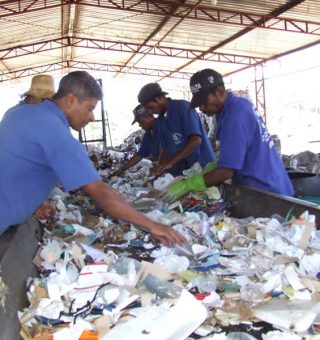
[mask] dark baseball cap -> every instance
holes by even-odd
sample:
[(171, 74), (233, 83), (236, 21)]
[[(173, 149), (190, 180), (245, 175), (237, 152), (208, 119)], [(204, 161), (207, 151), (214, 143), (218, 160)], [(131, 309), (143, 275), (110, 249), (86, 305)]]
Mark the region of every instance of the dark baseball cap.
[(191, 77), (190, 82), (190, 89), (192, 93), (193, 97), (192, 97), (190, 105), (193, 109), (205, 103), (210, 92), (215, 89), (218, 85), (223, 84), (223, 78), (221, 74), (212, 69), (204, 69), (197, 72)]
[(167, 95), (168, 93), (163, 91), (161, 87), (158, 83), (149, 83), (144, 86), (141, 89), (138, 95), (138, 100), (140, 104), (145, 105), (156, 98), (159, 97)]
[(152, 114), (152, 112), (148, 109), (143, 106), (144, 105), (138, 104), (133, 111), (134, 117), (134, 121), (133, 119), (132, 125), (138, 121), (141, 118), (147, 115)]

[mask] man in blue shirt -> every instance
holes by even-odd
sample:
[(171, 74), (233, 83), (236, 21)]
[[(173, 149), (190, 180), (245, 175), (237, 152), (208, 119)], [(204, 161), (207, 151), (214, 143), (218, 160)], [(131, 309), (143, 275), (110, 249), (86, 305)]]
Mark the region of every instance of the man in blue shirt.
[(41, 102), (46, 99), (51, 99), (54, 94), (55, 94), (54, 83), (52, 76), (44, 74), (40, 74), (32, 77), (30, 89), (21, 95), (22, 99), (19, 103), (7, 110), (4, 116), (10, 112), (15, 108), (21, 105), (28, 104), (36, 104)]
[(75, 71), (62, 78), (57, 93), (53, 96), (52, 101), (46, 100), (39, 104), (22, 105), (11, 111), (0, 123), (0, 234), (4, 232), (9, 226), (22, 223), (36, 210), (47, 197), (56, 184), (60, 182), (66, 191), (70, 191), (81, 188), (89, 196), (107, 213), (118, 219), (130, 222), (146, 229), (156, 238), (167, 245), (185, 242), (184, 238), (172, 229), (166, 226), (152, 222), (134, 209), (102, 181), (80, 142), (74, 139), (70, 131), (70, 127), (78, 131), (90, 122), (94, 120), (93, 111), (97, 103), (102, 97), (102, 91), (96, 80), (85, 71)]
[(244, 98), (235, 96), (225, 90), (222, 74), (210, 69), (205, 69), (191, 76), (190, 85), (193, 96), (191, 102), (191, 107), (199, 107), (201, 111), (210, 116), (216, 115), (217, 127), (217, 138), (220, 142), (220, 156), (217, 168), (203, 175), (199, 174), (190, 179), (172, 185), (166, 194), (169, 199), (174, 199), (189, 191), (201, 191), (211, 186), (219, 184), (232, 177), (233, 183), (244, 185), (265, 191), (276, 193), (293, 197), (293, 187), (279, 155), (274, 147), (272, 139), (264, 123), (250, 101)]
[(142, 105), (146, 107), (154, 114), (159, 114), (158, 119), (161, 143), (161, 153), (159, 163), (154, 169), (155, 175), (160, 175), (163, 171), (168, 170), (175, 175), (180, 175), (182, 171), (189, 168), (197, 161), (203, 167), (215, 159), (215, 157), (206, 132), (196, 111), (190, 108), (189, 102), (182, 100), (175, 100), (166, 97), (167, 93), (162, 90), (159, 84), (155, 83), (150, 83), (142, 87), (138, 95), (138, 100)]
[(160, 152), (160, 138), (159, 133), (158, 120), (150, 111), (140, 104), (133, 110), (134, 120), (132, 125), (137, 122), (142, 129), (145, 130), (145, 133), (139, 149), (135, 155), (120, 168), (111, 174), (109, 177), (116, 176), (120, 176), (126, 170), (137, 164), (142, 158), (150, 157), (152, 161), (158, 160)]
[[(55, 93), (54, 84), (54, 80), (52, 76), (44, 74), (40, 74), (34, 76), (31, 81), (30, 89), (21, 95), (22, 100), (14, 106), (8, 109), (4, 115), (4, 117), (16, 108), (22, 105), (29, 104), (35, 104), (40, 103), (46, 99), (52, 98)], [(37, 210), (33, 215), (41, 220), (45, 220), (52, 219), (54, 216), (56, 211), (54, 206), (48, 201), (45, 201)]]

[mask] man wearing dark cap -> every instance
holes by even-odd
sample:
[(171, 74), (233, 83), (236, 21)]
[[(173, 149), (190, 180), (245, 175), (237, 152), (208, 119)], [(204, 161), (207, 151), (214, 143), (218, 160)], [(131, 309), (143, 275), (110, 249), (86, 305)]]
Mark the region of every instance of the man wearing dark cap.
[(206, 132), (203, 127), (198, 113), (190, 107), (190, 103), (184, 100), (176, 100), (166, 97), (167, 93), (162, 90), (159, 84), (155, 83), (150, 83), (142, 87), (138, 95), (138, 100), (142, 105), (146, 107), (154, 114), (158, 114), (161, 144), (160, 162), (154, 169), (155, 175), (160, 175), (163, 171), (168, 170), (174, 175), (180, 175), (182, 171), (189, 168), (197, 161), (203, 167), (215, 159), (215, 157)]
[(289, 196), (293, 196), (293, 189), (289, 178), (265, 124), (251, 102), (244, 98), (235, 96), (231, 93), (227, 92), (225, 88), (222, 75), (211, 69), (205, 69), (196, 73), (191, 77), (190, 86), (193, 96), (191, 102), (191, 107), (199, 107), (201, 111), (210, 116), (215, 115), (217, 123), (217, 138), (220, 142), (220, 156), (217, 168), (204, 175), (199, 174), (194, 178), (179, 182), (169, 187), (165, 195), (169, 200), (173, 200), (189, 191), (202, 191), (211, 186), (219, 184), (232, 177), (233, 183), (244, 185), (265, 191), (277, 193)]
[(161, 148), (160, 145), (160, 140), (158, 123), (158, 119), (154, 117), (150, 110), (146, 109), (143, 105), (140, 104), (133, 110), (134, 118), (132, 125), (137, 122), (139, 125), (145, 132), (142, 142), (138, 151), (133, 157), (120, 168), (111, 174), (109, 177), (116, 176), (120, 176), (126, 170), (137, 164), (141, 159), (149, 157), (153, 160), (158, 160), (160, 153)]

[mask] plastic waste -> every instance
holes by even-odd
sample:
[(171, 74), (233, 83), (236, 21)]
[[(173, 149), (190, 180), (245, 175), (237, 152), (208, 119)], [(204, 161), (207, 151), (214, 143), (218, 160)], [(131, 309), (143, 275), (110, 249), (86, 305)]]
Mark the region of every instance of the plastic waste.
[(125, 257), (120, 257), (110, 268), (110, 270), (114, 269), (119, 275), (124, 275), (128, 274), (130, 268), (132, 271), (131, 264), (133, 262), (136, 273), (137, 271), (138, 273), (141, 267), (141, 263), (138, 261), (137, 260)]
[(227, 335), (225, 339), (228, 340), (257, 340), (256, 338), (249, 334), (244, 332), (232, 332), (228, 334)]
[(254, 246), (249, 250), (249, 265), (250, 269), (256, 270), (259, 274), (262, 274), (269, 270), (272, 266), (273, 260), (273, 251), (267, 246), (263, 244), (258, 244)]
[(54, 235), (61, 236), (59, 235), (66, 234), (71, 235), (75, 233), (76, 230), (73, 225), (70, 225), (66, 224), (62, 226), (61, 227), (54, 230)]
[(162, 191), (174, 181), (175, 179), (171, 174), (167, 173), (166, 174), (160, 177), (156, 180), (154, 181), (153, 185), (156, 190)]
[(251, 283), (241, 288), (240, 293), (240, 299), (245, 302), (250, 304), (251, 305), (255, 305), (262, 301), (264, 297), (263, 286), (260, 284)]
[(125, 239), (123, 240), (129, 241), (133, 240), (137, 238), (137, 233), (134, 231), (130, 231), (126, 233), (125, 233), (123, 237)]
[(196, 278), (192, 281), (193, 286), (196, 286), (202, 294), (203, 293), (212, 292), (216, 291), (217, 287), (217, 279), (216, 275), (212, 274), (209, 274), (205, 276), (200, 276)]
[(62, 249), (58, 241), (54, 240), (53, 241), (49, 241), (47, 245), (43, 247), (42, 252), (41, 250), (40, 256), (43, 260), (49, 263), (53, 264), (59, 259), (62, 252)]
[(158, 257), (154, 262), (154, 264), (158, 265), (166, 270), (171, 273), (175, 273), (187, 270), (190, 264), (190, 263), (187, 257), (175, 255), (173, 253), (173, 255)]
[(151, 292), (154, 293), (161, 298), (177, 298), (181, 295), (182, 288), (172, 283), (158, 279), (157, 277), (151, 274), (148, 274), (145, 279), (141, 282), (140, 286), (141, 288), (145, 288)]

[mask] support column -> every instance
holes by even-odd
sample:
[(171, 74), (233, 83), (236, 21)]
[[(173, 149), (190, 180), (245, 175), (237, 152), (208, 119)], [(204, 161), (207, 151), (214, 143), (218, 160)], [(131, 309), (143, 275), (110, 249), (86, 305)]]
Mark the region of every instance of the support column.
[(255, 66), (255, 91), (256, 103), (256, 107), (258, 111), (262, 116), (265, 123), (267, 123), (266, 103), (265, 92), (264, 69), (263, 71), (264, 64), (260, 64), (260, 65)]

